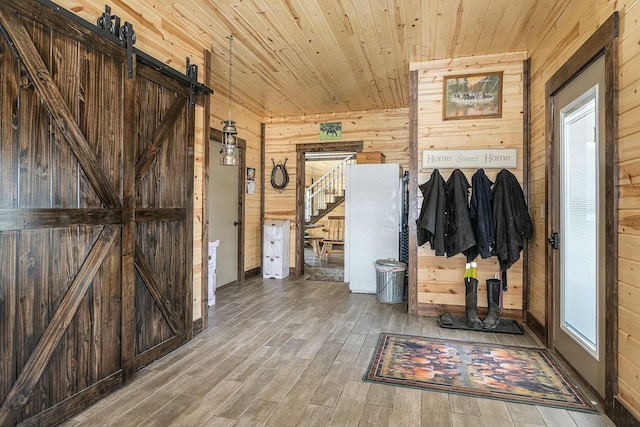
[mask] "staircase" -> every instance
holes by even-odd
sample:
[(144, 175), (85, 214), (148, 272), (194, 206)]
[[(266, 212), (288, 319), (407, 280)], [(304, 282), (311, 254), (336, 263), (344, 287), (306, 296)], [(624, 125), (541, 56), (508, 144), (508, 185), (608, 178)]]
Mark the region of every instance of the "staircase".
[(345, 195), (335, 196), (333, 202), (327, 203), (326, 208), (320, 209), (318, 210), (316, 215), (310, 215), (308, 221), (305, 221), (310, 224), (314, 224), (320, 219), (326, 215), (330, 212), (341, 203), (345, 200)]
[(347, 164), (355, 163), (355, 154), (347, 154), (344, 159), (305, 190), (305, 222), (308, 224), (313, 224), (328, 213), (345, 200), (346, 177), (345, 174)]

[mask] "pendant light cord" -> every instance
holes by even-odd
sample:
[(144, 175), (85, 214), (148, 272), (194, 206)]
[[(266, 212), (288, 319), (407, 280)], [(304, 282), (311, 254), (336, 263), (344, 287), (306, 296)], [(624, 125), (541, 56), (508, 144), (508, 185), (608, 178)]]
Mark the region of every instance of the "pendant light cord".
[(229, 97), (228, 102), (228, 117), (230, 121), (231, 119), (232, 97), (232, 47), (233, 37), (232, 33), (229, 37), (229, 86), (228, 93)]

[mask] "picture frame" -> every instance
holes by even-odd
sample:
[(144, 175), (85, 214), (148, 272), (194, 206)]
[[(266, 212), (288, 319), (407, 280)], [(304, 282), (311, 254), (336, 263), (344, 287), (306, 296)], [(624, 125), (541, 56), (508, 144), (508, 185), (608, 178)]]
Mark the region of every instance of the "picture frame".
[(250, 194), (255, 194), (255, 190), (256, 184), (255, 180), (256, 176), (256, 170), (255, 168), (247, 167), (247, 177), (246, 175), (247, 193)]
[(256, 170), (255, 168), (247, 167), (247, 181), (255, 181)]
[(326, 123), (320, 123), (320, 141), (338, 140), (342, 139), (342, 122), (328, 122)]
[(460, 75), (444, 76), (443, 81), (443, 120), (453, 120), (483, 118), (502, 118), (502, 99), (503, 71), (496, 72)]

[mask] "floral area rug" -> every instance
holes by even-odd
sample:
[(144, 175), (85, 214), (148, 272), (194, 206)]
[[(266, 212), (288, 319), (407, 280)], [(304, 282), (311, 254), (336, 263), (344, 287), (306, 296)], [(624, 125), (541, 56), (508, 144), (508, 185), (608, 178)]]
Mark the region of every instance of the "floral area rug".
[(381, 333), (377, 347), (363, 380), (399, 386), (405, 386), (435, 391), (461, 394), (471, 396), (505, 400), (520, 403), (548, 406), (565, 409), (595, 413), (599, 412), (554, 360), (546, 349), (470, 342), (385, 333)]

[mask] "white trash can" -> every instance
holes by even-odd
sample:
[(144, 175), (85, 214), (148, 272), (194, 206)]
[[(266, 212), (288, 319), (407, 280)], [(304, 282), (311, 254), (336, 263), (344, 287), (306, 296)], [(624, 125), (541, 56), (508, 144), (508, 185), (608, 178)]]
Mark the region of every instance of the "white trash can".
[(219, 245), (220, 241), (219, 239), (214, 242), (208, 242), (208, 306), (216, 305), (215, 304), (216, 274), (217, 262), (217, 248)]
[(376, 288), (378, 301), (382, 303), (401, 303), (404, 299), (404, 283), (406, 264), (392, 259), (379, 259), (373, 264), (376, 271)]

